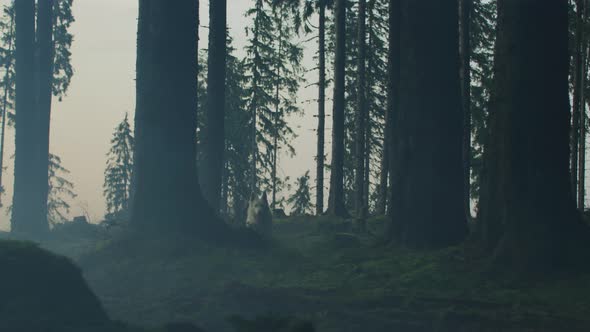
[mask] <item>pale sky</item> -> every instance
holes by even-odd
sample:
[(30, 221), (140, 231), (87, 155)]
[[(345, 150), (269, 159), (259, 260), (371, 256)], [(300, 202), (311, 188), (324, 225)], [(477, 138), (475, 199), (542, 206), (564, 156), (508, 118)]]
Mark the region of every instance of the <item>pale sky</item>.
[[(132, 120), (135, 106), (135, 73), (137, 14), (138, 0), (74, 0), (73, 14), (76, 20), (71, 30), (74, 35), (72, 50), (72, 60), (75, 73), (68, 93), (61, 103), (54, 99), (51, 127), (51, 152), (61, 157), (63, 165), (71, 171), (69, 178), (74, 184), (78, 197), (72, 204), (71, 216), (83, 214), (82, 210), (87, 210), (93, 223), (100, 221), (105, 212), (105, 203), (102, 193), (103, 175), (110, 138), (116, 125), (122, 120), (127, 111)], [(303, 117), (296, 116), (291, 123), (299, 137), (293, 142), (298, 154), (294, 159), (283, 157), (280, 161), (281, 175), (289, 175), (293, 179), (304, 174), (308, 169), (315, 184), (315, 135), (317, 103), (308, 101), (317, 97), (316, 87), (301, 89), (300, 102), (305, 111)], [(246, 38), (244, 29), (250, 22), (243, 15), (253, 0), (228, 0), (228, 24), (240, 57)], [(2, 199), (3, 205), (8, 206), (12, 200), (13, 170), (14, 133), (11, 129), (7, 134), (4, 183), (7, 192)], [(307, 68), (314, 68), (312, 57), (316, 49), (316, 42), (307, 42), (305, 61)], [(206, 27), (208, 23), (207, 1), (201, 0), (201, 25)], [(330, 152), (331, 133), (331, 117), (327, 117), (326, 152)], [(9, 219), (4, 210), (0, 214), (0, 229), (8, 229)], [(206, 48), (207, 38), (207, 28), (202, 28), (200, 33), (201, 39), (199, 47)], [(310, 73), (307, 78), (310, 82), (315, 81), (316, 73)], [(327, 103), (327, 113), (331, 114), (331, 105)], [(10, 0), (0, 0), (1, 5), (7, 4)]]

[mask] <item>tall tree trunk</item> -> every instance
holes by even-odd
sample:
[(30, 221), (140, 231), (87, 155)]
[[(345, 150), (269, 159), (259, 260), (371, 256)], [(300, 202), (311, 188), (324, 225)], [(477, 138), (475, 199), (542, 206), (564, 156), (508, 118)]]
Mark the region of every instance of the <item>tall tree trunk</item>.
[(462, 103), (463, 117), (463, 157), (464, 183), (464, 195), (465, 215), (468, 221), (471, 219), (471, 200), (470, 196), (471, 162), (471, 63), (471, 51), (470, 34), (471, 16), (473, 5), (473, 0), (460, 0), (460, 32), (461, 80)]
[(357, 99), (355, 143), (355, 208), (356, 216), (360, 218), (365, 218), (365, 214), (366, 207), (364, 206), (365, 188), (365, 154), (366, 124), (366, 114), (367, 110), (366, 101), (366, 11), (366, 0), (359, 0), (358, 6), (358, 21), (357, 32), (358, 52), (357, 75), (357, 91), (358, 95)]
[(580, 105), (582, 88), (581, 90), (582, 72), (583, 63), (582, 65), (583, 40), (582, 42), (583, 28), (582, 20), (583, 14), (583, 0), (576, 0), (575, 47), (574, 55), (573, 82), (573, 101), (572, 120), (570, 165), (571, 169), (570, 173), (572, 190), (574, 197), (577, 197), (579, 183), (578, 182), (579, 171), (578, 171), (580, 151), (580, 144), (581, 120), (581, 116), (583, 105)]
[(317, 152), (316, 161), (317, 165), (316, 170), (316, 214), (321, 215), (324, 211), (324, 189), (325, 141), (325, 101), (326, 79), (326, 60), (325, 56), (326, 50), (326, 43), (325, 39), (326, 35), (326, 5), (324, 0), (319, 0), (319, 49), (318, 53), (319, 61), (319, 81), (318, 88), (319, 92), (318, 103), (318, 117), (317, 140)]
[(25, 233), (36, 235), (45, 233), (49, 229), (42, 202), (38, 184), (39, 179), (37, 175), (38, 163), (37, 157), (38, 145), (36, 139), (38, 135), (38, 115), (36, 107), (35, 62), (35, 0), (20, 0), (15, 2), (16, 28), (16, 120), (15, 128), (16, 132), (15, 143), (15, 171), (13, 204), (11, 224), (13, 232)]
[[(4, 192), (3, 180), (4, 162), (5, 145), (6, 127), (7, 115), (8, 97), (10, 85), (10, 76), (12, 61), (7, 61), (5, 65), (4, 88), (3, 100), (2, 109), (2, 126), (0, 140), (0, 190), (3, 190), (0, 193), (0, 206), (2, 206), (1, 199)], [(11, 17), (10, 26), (10, 34), (8, 39), (9, 41), (8, 50), (11, 54), (13, 50), (14, 24), (14, 13)]]
[(498, 233), (488, 238), (488, 247), (494, 249), (495, 261), (518, 269), (533, 270), (537, 268), (553, 270), (573, 264), (585, 264), (579, 257), (587, 252), (588, 232), (576, 210), (570, 184), (569, 171), (568, 48), (568, 26), (567, 1), (511, 0), (499, 0), (498, 5), (498, 37), (496, 46), (495, 85), (492, 96), (490, 118), (490, 135), (486, 149), (484, 184), (481, 199), (481, 222)]
[(139, 0), (137, 71), (137, 101), (135, 123), (136, 127), (135, 164), (135, 191), (131, 208), (131, 224), (143, 231), (182, 231), (205, 225), (205, 221), (211, 221), (214, 214), (200, 193), (196, 165), (196, 118), (197, 100), (196, 94), (198, 26), (198, 1)]
[(385, 128), (383, 146), (383, 153), (381, 161), (381, 169), (379, 185), (379, 192), (377, 204), (377, 214), (384, 215), (389, 208), (391, 193), (391, 168), (392, 162), (391, 158), (393, 127), (393, 121), (394, 117), (393, 112), (397, 109), (399, 80), (400, 62), (399, 63), (400, 51), (400, 20), (401, 16), (400, 7), (400, 0), (389, 0), (388, 25), (389, 32), (388, 39), (388, 64), (387, 69), (388, 73), (387, 92), (387, 107), (385, 115)]
[(587, 4), (586, 0), (583, 0), (580, 7), (578, 16), (581, 27), (581, 30), (578, 43), (580, 44), (580, 57), (579, 80), (579, 95), (580, 133), (578, 164), (578, 192), (577, 196), (578, 200), (578, 209), (583, 212), (585, 208), (585, 169), (586, 147), (586, 118), (585, 95), (586, 81), (587, 63), (586, 59), (587, 45), (585, 30), (587, 11)]
[(392, 175), (393, 197), (392, 223), (396, 223), (398, 241), (402, 244), (411, 247), (439, 247), (457, 244), (467, 236), (463, 189), (463, 161), (462, 154), (463, 118), (461, 108), (459, 69), (458, 0), (443, 2), (402, 0), (402, 13), (401, 83), (399, 98), (399, 110), (395, 112), (394, 169)]
[(278, 126), (281, 111), (280, 108), (281, 72), (279, 63), (282, 61), (282, 51), (283, 35), (282, 16), (276, 17), (283, 14), (278, 12), (279, 11), (283, 10), (279, 5), (274, 11), (275, 18), (278, 22), (277, 30), (279, 31), (279, 37), (277, 41), (278, 46), (277, 49), (277, 59), (275, 95), (275, 108), (273, 116), (274, 123), (272, 163), (271, 179), (272, 183), (272, 192), (271, 209), (273, 210), (276, 208), (277, 182), (278, 152), (279, 148), (278, 135), (279, 137)]
[[(257, 135), (258, 109), (259, 105), (257, 105), (259, 97), (257, 96), (258, 86), (261, 82), (260, 72), (258, 70), (254, 70), (252, 76), (252, 88), (253, 94), (250, 99), (252, 100), (250, 107), (251, 117), (250, 128), (251, 136), (250, 147), (251, 151), (250, 168), (250, 191), (251, 195), (257, 194), (259, 192), (258, 183), (258, 172), (257, 165), (259, 151), (258, 150), (258, 144)], [(254, 54), (254, 63), (260, 63), (260, 55), (258, 46), (259, 44), (260, 25), (258, 19), (254, 19), (254, 26), (252, 30), (253, 38), (253, 44), (256, 45), (253, 50)], [(262, 10), (263, 4), (264, 4), (262, 0), (256, 0), (255, 6), (258, 10)]]
[(209, 0), (209, 37), (207, 89), (208, 100), (203, 131), (204, 160), (201, 181), (204, 196), (215, 213), (220, 211), (220, 207), (222, 176), (224, 165), (224, 158), (225, 126), (224, 121), (226, 61), (227, 53), (226, 41), (227, 37), (227, 0)]
[[(388, 21), (389, 30), (388, 35), (388, 59), (387, 70), (388, 74), (387, 91), (386, 130), (385, 140), (387, 156), (382, 157), (387, 159), (387, 170), (389, 173), (389, 186), (385, 196), (386, 204), (387, 215), (392, 218), (394, 192), (396, 183), (393, 181), (402, 179), (400, 176), (393, 176), (395, 170), (393, 156), (394, 156), (393, 149), (396, 148), (393, 141), (395, 134), (394, 120), (399, 108), (400, 78), (401, 68), (401, 19), (402, 15), (401, 0), (389, 0)], [(396, 222), (391, 220), (386, 230), (386, 236), (391, 240), (401, 233), (400, 222)]]
[(390, 107), (387, 107), (385, 115), (385, 128), (383, 140), (383, 146), (381, 160), (380, 165), (380, 169), (378, 191), (376, 206), (376, 214), (380, 215), (384, 215), (386, 212), (387, 203), (388, 199), (388, 188), (389, 171), (391, 136), (391, 129), (392, 125), (391, 120)]
[(55, 4), (54, 0), (38, 1), (37, 30), (37, 90), (38, 133), (39, 136), (37, 156), (37, 169), (39, 197), (43, 212), (44, 219), (47, 219), (47, 204), (49, 189), (49, 159), (50, 127), (54, 57), (53, 29), (54, 13)]
[(344, 127), (345, 89), (345, 59), (346, 37), (346, 0), (335, 0), (335, 36), (336, 41), (335, 46), (333, 110), (332, 147), (332, 155), (328, 209), (328, 213), (336, 216), (343, 217), (349, 216), (344, 201), (343, 171), (344, 157)]
[(229, 213), (228, 209), (229, 191), (229, 173), (228, 166), (226, 161), (224, 161), (222, 176), (221, 189), (220, 213), (223, 217), (228, 217)]

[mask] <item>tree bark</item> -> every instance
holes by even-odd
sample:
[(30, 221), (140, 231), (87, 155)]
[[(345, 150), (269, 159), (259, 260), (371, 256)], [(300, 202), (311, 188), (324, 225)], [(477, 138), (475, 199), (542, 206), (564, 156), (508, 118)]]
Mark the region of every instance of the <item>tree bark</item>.
[(209, 37), (207, 91), (208, 98), (207, 109), (205, 113), (205, 124), (203, 128), (203, 138), (204, 156), (201, 182), (203, 193), (212, 209), (216, 212), (220, 211), (221, 188), (224, 163), (224, 145), (225, 141), (224, 128), (224, 121), (226, 61), (227, 53), (226, 45), (227, 33), (227, 0), (209, 0)]
[[(0, 206), (2, 206), (1, 199), (5, 191), (3, 183), (4, 162), (6, 130), (7, 112), (8, 97), (10, 85), (9, 79), (12, 65), (10, 61), (7, 61), (5, 65), (4, 88), (2, 111), (2, 126), (0, 140), (0, 188), (3, 192), (0, 192)], [(14, 14), (12, 14), (10, 22), (10, 30), (8, 50), (9, 52), (13, 52), (14, 42), (13, 44), (14, 30)]]
[(583, 44), (582, 39), (583, 32), (582, 19), (583, 14), (582, 11), (583, 6), (582, 4), (583, 0), (576, 0), (575, 46), (574, 50), (573, 81), (573, 101), (572, 120), (570, 165), (571, 169), (570, 173), (572, 190), (575, 199), (578, 193), (578, 183), (579, 170), (578, 172), (580, 150), (581, 117), (582, 109), (583, 105), (580, 105), (582, 89), (581, 90), (582, 72), (582, 51)]
[(564, 268), (586, 263), (579, 259), (582, 254), (587, 256), (588, 231), (576, 210), (570, 183), (569, 170), (569, 157), (568, 56), (568, 20), (566, 0), (499, 0), (498, 5), (498, 33), (495, 70), (495, 80), (490, 112), (490, 136), (487, 143), (481, 203), (481, 222), (494, 232), (485, 238), (488, 246), (494, 253), (494, 262), (516, 269), (529, 271)]
[(458, 0), (446, 2), (402, 0), (401, 65), (399, 107), (395, 114), (392, 183), (394, 192), (392, 196), (392, 232), (402, 245), (421, 248), (453, 245), (462, 241), (467, 234), (463, 189), (463, 160), (462, 155), (463, 117), (461, 109), (461, 98), (459, 72)]
[(140, 0), (139, 5), (137, 66), (137, 101), (135, 121), (136, 128), (134, 197), (131, 208), (131, 225), (143, 231), (180, 231), (191, 230), (198, 226), (202, 226), (214, 219), (214, 215), (200, 192), (196, 167), (197, 52), (198, 34), (198, 1)]
[(15, 129), (16, 133), (15, 142), (15, 172), (13, 201), (11, 225), (13, 232), (24, 233), (37, 236), (47, 232), (49, 228), (43, 206), (42, 195), (39, 189), (38, 162), (38, 144), (36, 140), (39, 134), (38, 120), (39, 116), (36, 106), (35, 63), (35, 0), (20, 0), (15, 2), (16, 26), (16, 120)]
[(38, 153), (37, 170), (38, 182), (37, 184), (40, 195), (40, 203), (42, 207), (44, 219), (47, 219), (47, 204), (49, 189), (49, 162), (50, 128), (54, 58), (53, 27), (55, 5), (54, 0), (38, 1), (37, 30), (37, 94), (38, 130)]
[(320, 0), (319, 9), (319, 49), (318, 53), (319, 67), (319, 79), (318, 88), (319, 92), (318, 103), (318, 126), (317, 130), (316, 183), (316, 214), (321, 215), (324, 211), (324, 189), (325, 141), (325, 101), (326, 79), (326, 43), (325, 39), (326, 33), (326, 6), (324, 0)]
[(460, 0), (460, 32), (461, 78), (462, 107), (463, 113), (463, 158), (464, 180), (464, 195), (465, 215), (468, 221), (471, 219), (471, 201), (470, 192), (471, 184), (471, 118), (471, 51), (470, 34), (471, 16), (473, 5), (473, 0)]
[(346, 0), (335, 0), (335, 34), (336, 36), (334, 70), (333, 118), (332, 139), (332, 155), (328, 212), (330, 214), (341, 217), (347, 217), (348, 213), (345, 206), (344, 199), (343, 177), (344, 151), (344, 122), (345, 94), (345, 59), (346, 37)]
[[(394, 130), (394, 123), (395, 113), (398, 109), (399, 101), (400, 70), (401, 34), (401, 0), (389, 0), (388, 21), (389, 30), (388, 41), (388, 62), (387, 69), (388, 73), (387, 94), (386, 126), (385, 131), (384, 154), (382, 164), (382, 172), (380, 180), (380, 186), (381, 190), (380, 194), (381, 204), (380, 210), (383, 214), (387, 211), (391, 216), (392, 206), (392, 200), (394, 187), (392, 174), (394, 165), (392, 157)], [(387, 229), (387, 234), (390, 239), (398, 232), (393, 228), (393, 221)], [(389, 177), (389, 187), (386, 185)]]
[(584, 27), (586, 26), (587, 4), (585, 0), (581, 1), (578, 17), (581, 28), (578, 44), (580, 44), (580, 50), (579, 87), (579, 104), (580, 122), (578, 168), (578, 192), (577, 196), (578, 200), (577, 207), (583, 212), (585, 209), (585, 169), (586, 147), (586, 109), (585, 96), (587, 64), (586, 58), (587, 46), (586, 36)]
[(276, 208), (277, 190), (277, 178), (278, 156), (279, 144), (278, 139), (279, 133), (278, 129), (281, 112), (280, 106), (281, 104), (280, 96), (281, 86), (281, 68), (278, 64), (282, 60), (283, 54), (282, 50), (283, 40), (283, 29), (282, 13), (279, 12), (284, 9), (279, 6), (273, 12), (275, 16), (275, 19), (278, 23), (277, 30), (280, 32), (277, 40), (277, 56), (275, 96), (275, 109), (273, 115), (274, 128), (273, 137), (272, 165), (271, 176), (272, 193), (271, 208), (271, 212)]
[(365, 188), (365, 160), (366, 116), (367, 107), (366, 98), (366, 0), (359, 0), (358, 5), (358, 16), (357, 37), (358, 47), (357, 80), (357, 104), (355, 124), (356, 125), (355, 142), (355, 211), (357, 217), (361, 218), (365, 218), (365, 213), (366, 207), (364, 206)]

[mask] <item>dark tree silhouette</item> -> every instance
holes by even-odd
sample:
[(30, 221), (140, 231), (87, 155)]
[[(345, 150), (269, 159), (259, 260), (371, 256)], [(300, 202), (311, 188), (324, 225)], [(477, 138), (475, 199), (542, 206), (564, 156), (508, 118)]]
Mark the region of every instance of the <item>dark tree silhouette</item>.
[(570, 163), (571, 167), (571, 183), (574, 197), (577, 197), (579, 181), (578, 172), (581, 140), (582, 116), (582, 110), (584, 105), (580, 103), (582, 90), (580, 87), (584, 78), (582, 73), (583, 59), (583, 27), (582, 23), (583, 19), (583, 0), (576, 0), (575, 29), (575, 35), (573, 60), (573, 99), (571, 143), (571, 159)]
[(227, 34), (227, 0), (209, 0), (209, 35), (207, 89), (208, 99), (202, 135), (204, 151), (204, 156), (201, 183), (204, 195), (214, 211), (219, 212), (220, 208), (221, 188), (224, 159), (224, 121), (226, 60), (227, 54), (226, 44)]
[(471, 37), (470, 29), (471, 21), (471, 14), (473, 6), (473, 0), (460, 0), (460, 32), (461, 80), (462, 109), (463, 111), (463, 144), (464, 196), (465, 213), (467, 220), (471, 220), (471, 198), (470, 194), (471, 182), (471, 106), (471, 45), (470, 41)]
[(393, 191), (392, 199), (391, 236), (402, 244), (412, 247), (440, 247), (459, 243), (467, 235), (467, 225), (464, 212), (462, 148), (463, 118), (461, 110), (459, 67), (458, 0), (442, 2), (402, 0), (400, 78), (399, 108), (394, 115), (394, 137), (392, 183)]
[(334, 215), (342, 217), (348, 216), (344, 201), (343, 175), (344, 153), (344, 128), (345, 74), (345, 58), (346, 36), (346, 0), (335, 0), (335, 46), (334, 75), (333, 114), (332, 143), (332, 156), (331, 169), (328, 213)]
[(367, 207), (365, 203), (365, 198), (368, 193), (364, 191), (368, 180), (365, 175), (366, 150), (366, 123), (367, 117), (366, 86), (366, 55), (367, 51), (366, 46), (366, 0), (360, 0), (358, 9), (359, 13), (357, 25), (358, 59), (357, 57), (357, 98), (355, 144), (355, 210), (357, 217), (365, 218)]
[(318, 68), (319, 72), (318, 91), (318, 115), (316, 169), (316, 214), (321, 215), (324, 211), (324, 179), (325, 157), (325, 121), (326, 83), (326, 0), (319, 0), (318, 7), (319, 14), (318, 23)]
[(37, 164), (37, 149), (36, 138), (39, 137), (37, 122), (35, 75), (35, 0), (20, 0), (15, 3), (16, 57), (16, 109), (15, 128), (16, 132), (15, 145), (15, 174), (13, 203), (11, 224), (13, 232), (25, 233), (37, 235), (47, 232), (49, 228), (46, 215), (46, 204), (43, 200), (38, 185), (40, 179)]
[(131, 206), (131, 224), (144, 231), (155, 230), (182, 230), (191, 229), (213, 219), (213, 214), (200, 192), (196, 167), (196, 139), (197, 75), (198, 1), (140, 0), (139, 8), (137, 58), (137, 100), (135, 120), (135, 133), (136, 141), (135, 150), (134, 187)]
[[(401, 0), (389, 0), (388, 16), (388, 25), (389, 29), (388, 34), (388, 60), (387, 67), (388, 75), (386, 120), (384, 150), (382, 174), (380, 183), (380, 194), (378, 208), (378, 213), (386, 213), (391, 214), (391, 207), (393, 191), (395, 190), (392, 183), (393, 179), (392, 175), (393, 161), (392, 157), (393, 141), (393, 133), (395, 113), (398, 109), (399, 101), (400, 66), (401, 11)], [(387, 233), (390, 238), (394, 229), (390, 226)], [(388, 187), (388, 178), (390, 183)]]
[(36, 144), (38, 144), (36, 155), (37, 160), (36, 165), (36, 172), (37, 180), (35, 186), (40, 196), (38, 199), (41, 206), (44, 222), (47, 218), (48, 212), (49, 178), (49, 164), (50, 156), (49, 152), (50, 128), (53, 76), (54, 51), (53, 40), (54, 0), (48, 0), (46, 1), (39, 1), (37, 7), (37, 55), (36, 59), (37, 63), (37, 100), (38, 126), (36, 134), (38, 138)]
[(588, 232), (576, 210), (569, 179), (569, 149), (568, 54), (568, 20), (566, 0), (499, 0), (498, 5), (498, 36), (496, 48), (495, 80), (490, 113), (490, 135), (486, 150), (481, 197), (481, 218), (484, 240), (489, 249), (494, 250), (496, 262), (506, 264), (518, 269), (555, 269), (577, 263), (586, 264), (579, 258), (582, 253), (587, 256)]
[[(13, 223), (16, 232), (20, 230), (17, 224), (22, 222), (39, 224), (39, 232), (48, 229), (47, 225), (50, 163), (49, 145), (52, 96), (62, 96), (67, 90), (73, 74), (70, 58), (70, 47), (72, 43), (72, 36), (69, 32), (69, 28), (74, 19), (71, 10), (72, 0), (62, 1), (48, 0), (38, 2), (31, 18), (27, 8), (25, 14), (26, 28), (21, 25), (21, 29), (26, 29), (27, 38), (33, 39), (22, 44), (33, 43), (26, 56), (27, 66), (23, 75), (30, 85), (20, 85), (21, 96), (25, 94), (32, 111), (23, 111), (15, 116), (16, 128), (17, 139), (15, 158), (15, 175), (13, 205)], [(10, 65), (11, 58), (10, 49), (12, 33), (2, 39), (10, 45), (5, 56), (7, 73), (5, 79), (4, 111), (9, 108), (12, 97), (13, 71)], [(19, 2), (5, 9), (5, 15), (11, 16), (12, 8), (30, 6), (29, 1)], [(31, 228), (23, 232), (36, 233)], [(32, 37), (28, 34), (33, 30)], [(32, 63), (28, 62), (33, 57)]]

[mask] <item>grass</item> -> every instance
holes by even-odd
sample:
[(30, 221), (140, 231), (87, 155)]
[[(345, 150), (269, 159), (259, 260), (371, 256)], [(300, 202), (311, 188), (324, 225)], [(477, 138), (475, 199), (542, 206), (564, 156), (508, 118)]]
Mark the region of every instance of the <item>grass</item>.
[[(65, 245), (62, 234), (44, 245), (69, 255), (80, 265), (89, 284), (99, 297), (111, 317), (149, 327), (161, 326), (165, 322), (190, 321), (202, 326), (207, 331), (231, 331), (227, 318), (235, 314), (250, 317), (267, 314), (294, 315), (314, 322), (319, 331), (546, 331), (590, 331), (590, 275), (537, 276), (526, 280), (490, 274), (485, 269), (485, 262), (476, 259), (468, 245), (436, 251), (415, 252), (393, 247), (375, 246), (373, 235), (357, 235), (353, 225), (345, 221), (322, 218), (294, 218), (276, 221), (272, 246), (265, 249), (219, 246), (189, 239), (148, 239), (112, 238), (104, 234), (86, 239), (67, 237), (71, 243)], [(376, 235), (382, 230), (383, 220), (375, 219), (370, 222), (370, 231)]]

